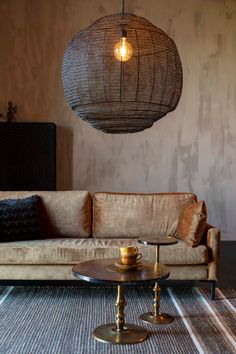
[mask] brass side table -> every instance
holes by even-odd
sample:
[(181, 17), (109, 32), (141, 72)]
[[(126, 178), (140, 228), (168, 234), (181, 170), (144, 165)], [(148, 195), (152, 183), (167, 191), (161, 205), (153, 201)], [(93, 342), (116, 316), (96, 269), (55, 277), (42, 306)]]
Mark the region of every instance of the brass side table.
[[(154, 293), (154, 298), (153, 311), (151, 312), (140, 315), (140, 319), (146, 322), (154, 324), (166, 324), (170, 323), (174, 321), (174, 317), (168, 314), (160, 312), (160, 305), (161, 289), (158, 283), (159, 282), (155, 282), (155, 285), (153, 289)], [(146, 245), (155, 245), (156, 247), (156, 253), (155, 264), (154, 266), (155, 268), (160, 266), (159, 259), (159, 252), (160, 246), (164, 246), (176, 244), (179, 241), (175, 238), (170, 236), (161, 238), (155, 237), (146, 237), (140, 238), (139, 237), (138, 242)]]
[(125, 314), (124, 310), (126, 305), (125, 294), (125, 285), (138, 285), (143, 282), (151, 282), (167, 278), (169, 275), (169, 269), (163, 265), (159, 265), (155, 268), (152, 262), (142, 261), (143, 265), (136, 270), (128, 271), (124, 271), (117, 268), (114, 264), (120, 260), (118, 259), (98, 259), (79, 263), (72, 268), (72, 272), (74, 276), (82, 280), (90, 282), (94, 284), (116, 285), (117, 287), (116, 316), (115, 323), (106, 324), (98, 327), (94, 330), (93, 334), (96, 339), (103, 342), (115, 344), (131, 344), (143, 342), (148, 337), (148, 333), (145, 328), (135, 325), (125, 323)]

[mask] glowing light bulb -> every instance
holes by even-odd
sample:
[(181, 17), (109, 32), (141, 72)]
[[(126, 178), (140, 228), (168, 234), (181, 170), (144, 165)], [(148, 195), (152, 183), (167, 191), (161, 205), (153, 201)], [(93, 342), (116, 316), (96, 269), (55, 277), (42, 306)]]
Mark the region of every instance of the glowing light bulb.
[(133, 53), (132, 47), (128, 41), (127, 40), (126, 36), (122, 36), (120, 40), (115, 46), (113, 52), (116, 59), (120, 61), (126, 61), (130, 59)]

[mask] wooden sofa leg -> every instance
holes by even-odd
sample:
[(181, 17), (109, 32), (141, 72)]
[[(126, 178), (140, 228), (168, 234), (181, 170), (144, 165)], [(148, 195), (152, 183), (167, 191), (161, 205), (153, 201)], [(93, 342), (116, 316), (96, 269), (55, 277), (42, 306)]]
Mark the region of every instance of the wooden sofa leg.
[(216, 281), (214, 280), (212, 281), (211, 282), (211, 300), (215, 300), (215, 295)]

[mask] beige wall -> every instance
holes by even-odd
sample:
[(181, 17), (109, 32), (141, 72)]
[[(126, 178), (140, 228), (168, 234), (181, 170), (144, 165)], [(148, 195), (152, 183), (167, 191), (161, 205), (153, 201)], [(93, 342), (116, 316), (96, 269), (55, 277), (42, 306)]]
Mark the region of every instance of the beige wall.
[(167, 32), (176, 42), (183, 65), (184, 77), (184, 85), (182, 97), (176, 110), (158, 122), (149, 130), (131, 135), (107, 135), (92, 128), (86, 123), (77, 118), (64, 99), (61, 80), (61, 63), (64, 49), (73, 34), (87, 26), (100, 17), (120, 11), (120, 0), (0, 0), (0, 112), (6, 111), (7, 100), (11, 99), (19, 106), (18, 121), (51, 121), (56, 123), (58, 127), (57, 167), (58, 171), (57, 182), (58, 189), (85, 189), (92, 192), (100, 190), (145, 192), (170, 191), (192, 191), (208, 202), (209, 222), (221, 228), (224, 239), (236, 239), (236, 0), (127, 0), (127, 10), (148, 19), (154, 24)]

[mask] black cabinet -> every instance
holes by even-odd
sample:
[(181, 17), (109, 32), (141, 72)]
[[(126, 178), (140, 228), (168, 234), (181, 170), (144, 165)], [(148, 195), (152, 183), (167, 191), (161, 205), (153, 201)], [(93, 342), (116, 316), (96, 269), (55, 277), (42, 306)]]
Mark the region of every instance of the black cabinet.
[(56, 125), (53, 123), (4, 123), (0, 123), (0, 190), (4, 191), (49, 190), (56, 190)]

